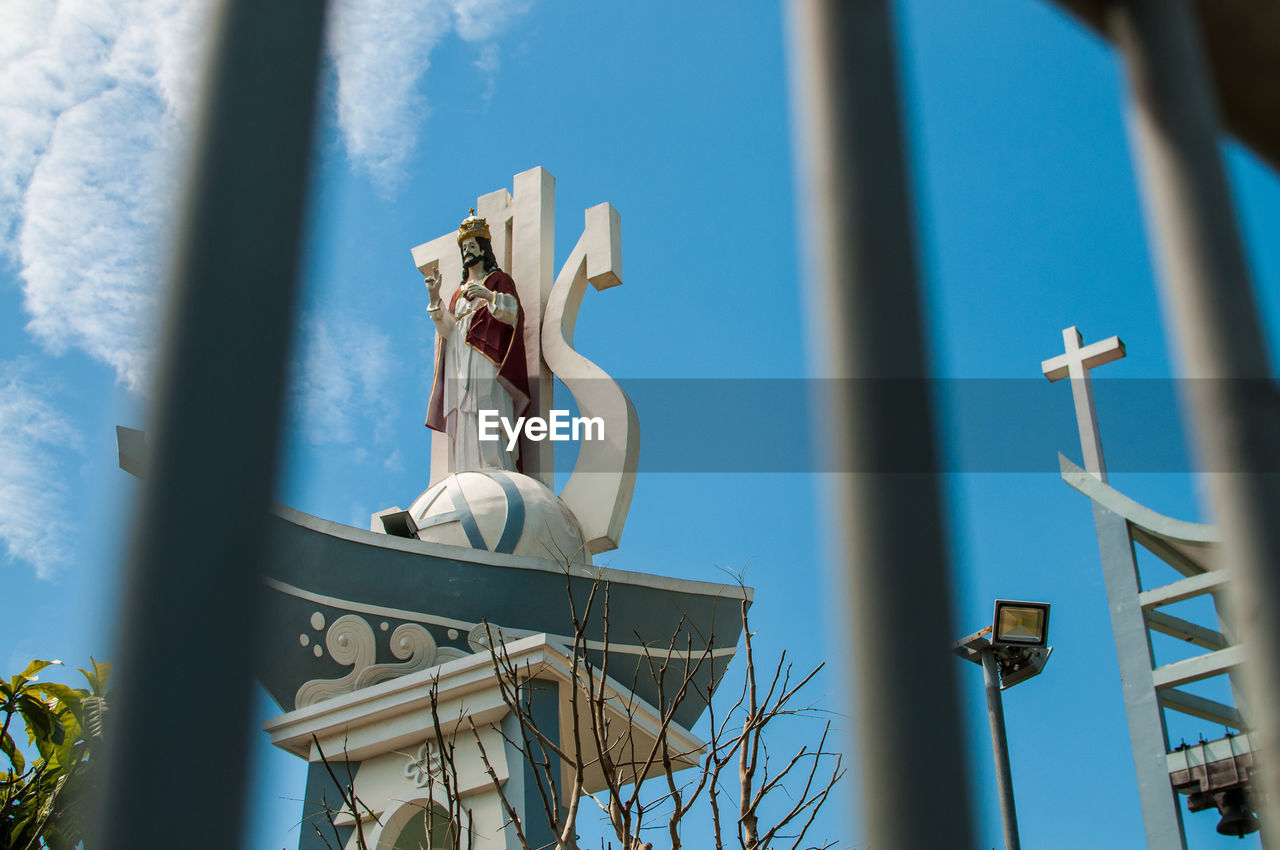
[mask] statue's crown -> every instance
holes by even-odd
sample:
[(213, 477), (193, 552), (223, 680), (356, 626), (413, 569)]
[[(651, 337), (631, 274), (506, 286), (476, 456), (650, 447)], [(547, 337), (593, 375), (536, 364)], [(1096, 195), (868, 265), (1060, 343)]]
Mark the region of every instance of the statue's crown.
[(475, 208), (470, 208), (468, 216), (460, 224), (457, 238), (459, 245), (467, 238), (478, 238), (491, 239), (490, 231), (485, 219), (477, 217)]

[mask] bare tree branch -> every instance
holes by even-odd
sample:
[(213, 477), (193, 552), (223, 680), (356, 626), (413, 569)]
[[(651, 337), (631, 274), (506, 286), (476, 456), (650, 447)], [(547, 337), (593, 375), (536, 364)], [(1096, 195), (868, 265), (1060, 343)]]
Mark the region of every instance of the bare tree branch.
[[(612, 587), (601, 576), (584, 586), (566, 563), (566, 595), (573, 632), (563, 649), (569, 664), (559, 681), (561, 708), (555, 728), (540, 728), (541, 710), (533, 682), (550, 674), (540, 666), (513, 661), (500, 628), (484, 622), (491, 669), (510, 721), (487, 726), (520, 757), (538, 794), (555, 850), (579, 850), (578, 826), (584, 797), (595, 803), (613, 836), (600, 847), (641, 850), (653, 847), (640, 836), (661, 829), (672, 850), (683, 850), (683, 824), (701, 800), (709, 807), (715, 850), (724, 850), (724, 794), (737, 797), (735, 832), (744, 850), (761, 850), (786, 839), (798, 850), (834, 786), (844, 774), (839, 754), (826, 750), (829, 722), (815, 748), (804, 746), (774, 767), (766, 732), (780, 717), (810, 714), (816, 705), (794, 707), (798, 693), (813, 681), (822, 664), (797, 679), (784, 651), (770, 672), (766, 687), (759, 681), (754, 633), (750, 631), (746, 594), (737, 605), (744, 637), (742, 682), (731, 705), (723, 713), (709, 696), (716, 680), (715, 632), (704, 635), (682, 614), (666, 645), (650, 646), (637, 634), (641, 657), (624, 667), (631, 689), (614, 682)], [(453, 824), (470, 823), (471, 812), (458, 803), (455, 741), (463, 717), (449, 734), (440, 720), (432, 689), (433, 727), (442, 765), (441, 776), (428, 776), (428, 795), (436, 799), (437, 781)], [(530, 812), (522, 812), (506, 794), (475, 723), (467, 718), (484, 770), (522, 850), (538, 850), (528, 840)], [(710, 738), (704, 746), (687, 747), (677, 743), (685, 733), (674, 720), (691, 698), (705, 709)], [(651, 708), (635, 697), (642, 681), (657, 698)], [(783, 810), (770, 801), (776, 793), (792, 797)], [(435, 814), (426, 813), (427, 835), (432, 835)], [(729, 775), (737, 779), (732, 792), (724, 787)], [(587, 792), (588, 777), (598, 791)], [(792, 796), (790, 785), (801, 785)]]

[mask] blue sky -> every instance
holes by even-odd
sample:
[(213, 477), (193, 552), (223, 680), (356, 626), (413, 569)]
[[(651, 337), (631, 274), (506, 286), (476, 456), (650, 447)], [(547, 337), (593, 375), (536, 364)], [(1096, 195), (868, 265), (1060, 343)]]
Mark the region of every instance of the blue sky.
[[(482, 0), (351, 0), (339, 4), (327, 59), (300, 332), (279, 500), (327, 519), (365, 526), (372, 511), (411, 501), (427, 484), (427, 442), (423, 421), (433, 335), (409, 249), (454, 228), (476, 196), (511, 184), (512, 175), (540, 164), (557, 177), (557, 266), (575, 243), (585, 208), (607, 200), (622, 213), (624, 287), (586, 297), (576, 347), (619, 379), (803, 379), (808, 372), (809, 304), (798, 281), (812, 217), (796, 207), (782, 12), (775, 3), (583, 4)], [(1196, 485), (1184, 462), (1152, 463), (1142, 451), (1155, 438), (1179, 445), (1173, 406), (1137, 405), (1178, 373), (1150, 265), (1124, 129), (1120, 70), (1110, 49), (1045, 2), (917, 0), (896, 5), (932, 360), (943, 404), (940, 439), (953, 463), (946, 484), (958, 637), (986, 625), (996, 596), (1052, 601), (1054, 657), (1045, 675), (1005, 695), (1022, 837), (1033, 847), (1140, 846), (1143, 833), (1090, 506), (1058, 479), (1055, 450), (1079, 460), (1068, 388), (1039, 378), (1039, 362), (1061, 351), (1061, 328), (1077, 324), (1088, 341), (1119, 333), (1129, 356), (1098, 375), (1115, 381), (1099, 388), (1099, 413), (1114, 485), (1158, 510), (1186, 520), (1202, 518)], [(7, 603), (0, 658), (11, 672), (33, 657), (60, 657), (74, 667), (111, 654), (118, 554), (136, 484), (115, 466), (114, 425), (143, 427), (165, 235), (193, 99), (203, 14), (198, 2), (0, 2), (0, 414), (0, 583)], [(789, 435), (807, 440), (808, 413), (781, 395), (698, 415), (652, 402), (638, 411), (646, 434), (680, 427), (691, 441), (728, 444), (741, 460), (732, 472), (648, 472), (641, 476), (621, 549), (599, 560), (621, 568), (715, 581), (736, 569), (758, 590), (753, 619), (762, 651), (829, 666), (817, 689), (847, 729), (843, 660), (830, 639), (843, 615), (827, 595), (823, 544), (830, 521), (816, 475), (754, 472)], [(1277, 175), (1230, 146), (1225, 152), (1271, 346), (1280, 324), (1280, 247), (1271, 236), (1280, 207)], [(260, 742), (252, 848), (295, 847), (301, 764)], [(961, 680), (980, 848), (1000, 843), (979, 670), (965, 664)], [(846, 847), (865, 843), (856, 813), (835, 806), (823, 826)], [(1207, 813), (1186, 817), (1192, 848), (1226, 845)], [(1010, 394), (971, 421), (975, 386)], [(1222, 734), (1188, 719), (1173, 737)], [(1012, 472), (998, 463), (1004, 449), (1022, 459)]]

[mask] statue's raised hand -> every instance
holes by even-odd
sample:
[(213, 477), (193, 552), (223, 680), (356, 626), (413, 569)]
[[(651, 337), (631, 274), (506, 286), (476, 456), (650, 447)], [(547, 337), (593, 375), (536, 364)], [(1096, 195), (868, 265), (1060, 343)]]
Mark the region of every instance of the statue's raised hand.
[(430, 303), (433, 305), (439, 303), (442, 279), (438, 271), (431, 271), (433, 272), (425, 276), (424, 282), (429, 294)]

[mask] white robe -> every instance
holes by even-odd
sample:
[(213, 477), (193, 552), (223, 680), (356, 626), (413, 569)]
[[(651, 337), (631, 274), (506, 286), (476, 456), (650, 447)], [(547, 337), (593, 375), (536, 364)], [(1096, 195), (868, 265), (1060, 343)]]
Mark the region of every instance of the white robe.
[(499, 366), (465, 342), (474, 314), (480, 310), (489, 310), (494, 318), (506, 325), (515, 326), (518, 316), (518, 302), (513, 295), (494, 292), (495, 300), (492, 306), (482, 299), (472, 300), (459, 295), (451, 313), (446, 307), (430, 312), (438, 334), (443, 342), (443, 411), (451, 448), (453, 473), (485, 469), (515, 470), (519, 452), (518, 442), (508, 453), (508, 436), (499, 424), (496, 428), (498, 440), (479, 440), (479, 412), (492, 411), (515, 427), (514, 404), (511, 396), (498, 380)]

